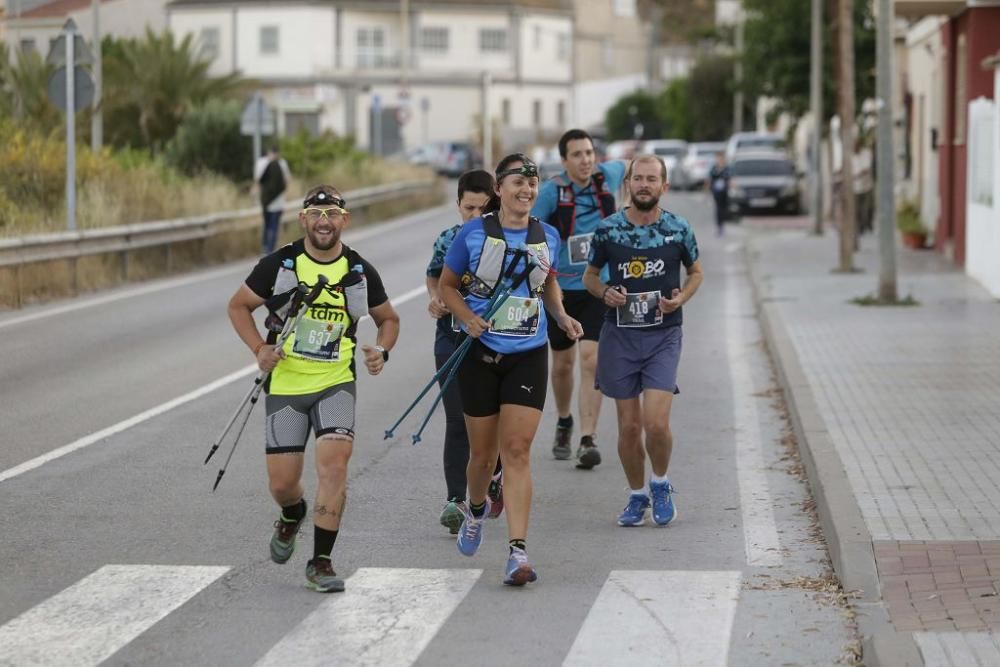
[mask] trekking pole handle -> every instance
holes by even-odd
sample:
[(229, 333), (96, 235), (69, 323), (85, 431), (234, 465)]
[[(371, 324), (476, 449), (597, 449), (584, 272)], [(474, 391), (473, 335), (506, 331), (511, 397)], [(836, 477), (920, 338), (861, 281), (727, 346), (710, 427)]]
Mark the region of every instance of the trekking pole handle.
[(303, 301), (307, 304), (311, 304), (318, 298), (322, 291), (329, 282), (329, 280), (325, 275), (321, 274), (317, 276), (317, 282), (310, 292), (304, 296)]

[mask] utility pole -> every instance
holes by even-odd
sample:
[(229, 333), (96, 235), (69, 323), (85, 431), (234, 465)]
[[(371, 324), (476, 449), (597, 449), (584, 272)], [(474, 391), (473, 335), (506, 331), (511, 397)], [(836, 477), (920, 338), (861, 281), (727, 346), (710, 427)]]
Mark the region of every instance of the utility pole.
[(811, 113), (814, 123), (811, 141), (811, 165), (810, 194), (813, 223), (813, 234), (823, 235), (823, 220), (821, 162), (822, 133), (824, 124), (824, 118), (822, 100), (822, 58), (823, 54), (822, 33), (822, 9), (823, 0), (812, 0), (811, 13), (811, 52), (810, 99)]
[(489, 94), (492, 81), (490, 71), (483, 71), (482, 75), (481, 94), (481, 107), (483, 150), (483, 164), (485, 169), (490, 170), (493, 164), (492, 145), (492, 127), (489, 110)]
[(877, 29), (876, 77), (878, 105), (877, 144), (877, 223), (880, 264), (878, 298), (880, 302), (894, 302), (898, 300), (895, 248), (895, 227), (893, 119), (892, 62), (894, 13), (892, 0), (879, 0), (878, 8)]
[(76, 57), (75, 48), (76, 26), (72, 19), (68, 19), (64, 27), (64, 32), (66, 55), (66, 160), (66, 184), (65, 182), (67, 227), (69, 231), (76, 231), (76, 170), (75, 119), (76, 103), (75, 98), (76, 88), (75, 75)]
[(853, 8), (854, 0), (838, 0), (837, 28), (838, 32), (838, 53), (840, 77), (838, 82), (839, 94), (838, 114), (840, 118), (842, 157), (840, 191), (841, 200), (839, 225), (840, 229), (839, 260), (838, 272), (854, 272), (853, 256), (855, 249), (856, 223), (856, 210), (853, 190), (852, 157), (854, 153), (855, 103), (854, 47), (853, 30)]
[(735, 28), (735, 48), (736, 54), (734, 64), (734, 89), (733, 124), (733, 133), (741, 132), (743, 128), (743, 62), (742, 62), (744, 47), (745, 23), (745, 13), (741, 6), (738, 10)]
[(93, 68), (95, 89), (92, 110), (91, 137), (91, 150), (96, 153), (102, 148), (103, 140), (102, 77), (102, 59), (99, 0), (92, 0), (93, 33), (92, 42), (93, 58), (94, 56)]

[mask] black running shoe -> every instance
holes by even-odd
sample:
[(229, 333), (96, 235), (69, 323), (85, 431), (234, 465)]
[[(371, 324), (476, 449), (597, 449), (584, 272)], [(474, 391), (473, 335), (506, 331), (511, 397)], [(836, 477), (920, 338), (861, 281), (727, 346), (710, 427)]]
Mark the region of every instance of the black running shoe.
[(583, 436), (579, 447), (577, 451), (577, 468), (588, 470), (593, 468), (601, 463), (601, 456), (599, 451), (591, 436)]
[(552, 451), (553, 455), (556, 460), (569, 460), (572, 454), (571, 441), (573, 426), (564, 427), (557, 424), (556, 432)]

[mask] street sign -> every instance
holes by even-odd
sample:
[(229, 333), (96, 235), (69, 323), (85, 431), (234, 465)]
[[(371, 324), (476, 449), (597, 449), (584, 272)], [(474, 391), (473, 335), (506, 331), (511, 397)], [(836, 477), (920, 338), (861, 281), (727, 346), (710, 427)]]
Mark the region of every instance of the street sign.
[(275, 117), (274, 111), (261, 100), (258, 116), (257, 97), (255, 96), (246, 106), (243, 110), (241, 116), (241, 134), (248, 136), (252, 136), (257, 134), (270, 136), (276, 134)]
[[(60, 34), (60, 36), (50, 41), (50, 49), (46, 58), (46, 63), (56, 67), (63, 67), (66, 63), (66, 38), (65, 34)], [(94, 60), (93, 55), (82, 36), (75, 33), (74, 46), (74, 62), (79, 65), (82, 64), (91, 64)]]
[[(94, 100), (95, 86), (88, 70), (78, 65), (74, 69), (74, 106), (73, 113), (78, 112), (90, 106)], [(53, 104), (63, 111), (67, 111), (67, 67), (59, 67), (53, 72), (48, 81), (48, 95)]]

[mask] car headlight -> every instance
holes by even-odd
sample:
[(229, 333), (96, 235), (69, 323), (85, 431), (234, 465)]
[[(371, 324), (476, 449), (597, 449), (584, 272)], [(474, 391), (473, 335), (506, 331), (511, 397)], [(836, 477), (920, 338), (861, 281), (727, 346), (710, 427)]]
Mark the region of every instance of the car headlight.
[(795, 184), (791, 184), (784, 187), (781, 192), (782, 196), (793, 196), (798, 194), (798, 189)]
[(729, 196), (733, 198), (742, 198), (745, 196), (745, 192), (742, 188), (734, 186), (730, 186), (729, 191)]

